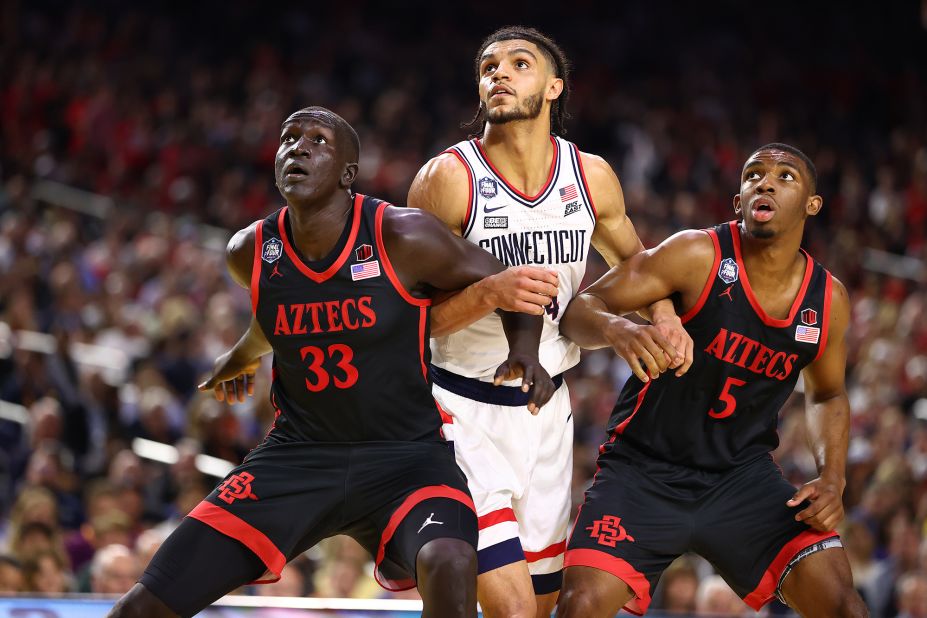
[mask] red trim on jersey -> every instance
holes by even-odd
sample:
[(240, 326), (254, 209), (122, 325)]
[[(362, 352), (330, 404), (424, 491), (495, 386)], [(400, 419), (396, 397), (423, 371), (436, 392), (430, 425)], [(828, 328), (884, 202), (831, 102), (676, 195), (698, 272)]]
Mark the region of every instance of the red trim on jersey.
[(443, 424), (453, 424), (454, 421), (452, 416), (443, 409), (439, 402), (435, 398), (435, 403), (440, 415)]
[(262, 267), (262, 258), (263, 228), (264, 222), (262, 219), (255, 228), (255, 239), (253, 260), (250, 287), (252, 310), (253, 315), (256, 315), (259, 298), (259, 285)]
[(804, 276), (801, 286), (794, 300), (788, 315), (786, 319), (778, 319), (770, 317), (764, 310), (755, 296), (749, 281), (742, 257), (738, 224), (735, 220), (729, 223), (733, 241), (734, 252), (739, 271), (739, 277), (748, 300), (759, 318), (768, 326), (783, 328), (791, 326), (798, 311), (804, 299), (814, 268), (814, 263), (810, 256), (803, 250), (806, 260), (806, 264)]
[(836, 532), (821, 532), (814, 530), (808, 530), (799, 534), (783, 546), (762, 577), (756, 589), (743, 599), (752, 608), (757, 611), (773, 599), (782, 574), (789, 562), (800, 552), (808, 547), (824, 540), (838, 536)]
[(830, 319), (830, 315), (832, 294), (832, 276), (830, 272), (826, 272), (826, 279), (824, 295), (821, 335), (818, 352), (814, 360), (818, 360), (824, 353), (827, 343)]
[(517, 522), (517, 520), (513, 510), (507, 507), (486, 513), (485, 515), (478, 517), (478, 525), (479, 531), (498, 524), (511, 521), (513, 522)]
[(599, 550), (591, 549), (571, 549), (566, 552), (564, 563), (564, 568), (575, 566), (584, 566), (598, 569), (611, 574), (629, 586), (636, 596), (627, 602), (623, 609), (638, 616), (643, 616), (651, 603), (650, 584), (645, 576), (624, 560)]
[(421, 299), (413, 297), (405, 288), (394, 271), (392, 264), (387, 254), (382, 233), (382, 221), (385, 209), (392, 204), (384, 202), (378, 206), (375, 218), (375, 235), (376, 243), (380, 259), (384, 270), (388, 278), (398, 293), (410, 304), (420, 307), (429, 307), (433, 302), (429, 299)]
[(701, 310), (707, 301), (710, 292), (713, 287), (715, 277), (718, 271), (721, 259), (721, 251), (719, 241), (715, 230), (704, 230), (710, 237), (714, 245), (715, 250), (715, 254), (712, 267), (707, 280), (694, 306), (682, 315), (680, 319), (683, 324), (694, 318)]
[(358, 232), (361, 218), (363, 195), (357, 193), (354, 198), (353, 203), (354, 214), (348, 238), (340, 254), (333, 264), (323, 272), (319, 273), (313, 270), (302, 261), (290, 241), (286, 232), (285, 217), (288, 207), (282, 209), (278, 218), (278, 228), (286, 253), (290, 259), (304, 275), (317, 283), (321, 283), (332, 277), (345, 263), (352, 251)]
[(469, 223), (473, 207), (474, 190), (473, 192), (474, 180), (473, 173), (469, 165), (460, 153), (454, 149), (450, 149), (443, 152), (453, 154), (459, 161), (467, 172), (469, 181), (468, 190), (468, 202), (466, 215), (462, 223), (461, 234), (465, 232)]
[(415, 582), (411, 580), (394, 581), (390, 580), (381, 581), (379, 567), (384, 557), (386, 544), (390, 541), (393, 535), (403, 520), (414, 507), (425, 500), (436, 498), (445, 498), (455, 500), (465, 505), (475, 513), (475, 508), (471, 496), (457, 489), (444, 485), (423, 487), (408, 495), (398, 508), (392, 514), (387, 525), (382, 534), (376, 556), (375, 580), (385, 589), (392, 591), (406, 590), (415, 586)]
[(586, 178), (582, 161), (581, 154), (577, 147), (574, 143), (572, 146), (574, 150), (578, 164), (581, 178), (586, 193), (589, 199), (589, 205), (591, 208), (596, 219), (598, 218), (597, 210), (593, 202), (592, 192)]
[(252, 583), (271, 583), (280, 579), (280, 574), (286, 563), (286, 559), (284, 555), (265, 534), (230, 512), (210, 502), (203, 500), (187, 516), (198, 520), (219, 532), (242, 543), (258, 557), (275, 577), (271, 579), (263, 579), (257, 580)]
[(483, 148), (479, 138), (474, 139), (474, 142), (492, 171), (511, 191), (522, 198), (527, 201), (533, 201), (539, 198), (548, 188), (553, 180), (557, 161), (559, 154), (559, 145), (554, 137), (550, 135), (550, 140), (553, 147), (553, 155), (547, 180), (538, 192), (532, 197), (527, 195), (513, 186), (496, 168), (493, 164)]
[(626, 427), (636, 414), (642, 405), (644, 398), (651, 385), (654, 383), (652, 379), (645, 384), (639, 393), (635, 406), (631, 414), (614, 429), (613, 434), (618, 435), (622, 434)]
[(566, 549), (566, 539), (553, 544), (537, 552), (524, 551), (525, 559), (527, 563), (532, 563), (547, 558), (552, 558), (560, 555), (564, 553)]
[(425, 306), (420, 307), (419, 328), (419, 345), (420, 361), (424, 380), (428, 383), (428, 369), (425, 360), (425, 353), (426, 345), (428, 345), (428, 334), (426, 330), (428, 313), (429, 309)]

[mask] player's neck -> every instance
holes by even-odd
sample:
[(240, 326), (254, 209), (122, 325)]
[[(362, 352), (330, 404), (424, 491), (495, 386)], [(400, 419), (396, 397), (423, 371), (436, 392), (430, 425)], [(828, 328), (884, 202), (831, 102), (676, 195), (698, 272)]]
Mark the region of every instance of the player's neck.
[(349, 223), (353, 200), (349, 192), (340, 192), (324, 201), (304, 204), (290, 202), (287, 214), (292, 235), (292, 241), (306, 259), (315, 261), (323, 258), (331, 252), (341, 235), (345, 225)]
[(517, 121), (499, 125), (487, 124), (480, 142), (487, 156), (498, 172), (515, 188), (529, 195), (535, 195), (547, 182), (554, 152), (551, 142), (549, 121), (540, 122), (536, 119), (531, 121)]
[(764, 280), (772, 282), (788, 279), (797, 270), (804, 269), (805, 259), (800, 251), (801, 241), (801, 235), (789, 234), (770, 239), (762, 239), (754, 238), (744, 232), (742, 226), (738, 226), (738, 231), (740, 235), (743, 260), (751, 281), (756, 285)]

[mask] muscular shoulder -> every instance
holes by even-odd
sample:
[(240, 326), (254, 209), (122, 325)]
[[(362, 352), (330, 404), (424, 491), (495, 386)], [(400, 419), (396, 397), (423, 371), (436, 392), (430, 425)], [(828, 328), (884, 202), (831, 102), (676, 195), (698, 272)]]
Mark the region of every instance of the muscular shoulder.
[(382, 225), (384, 239), (391, 254), (398, 252), (405, 253), (413, 253), (419, 248), (430, 245), (447, 234), (447, 229), (437, 217), (426, 211), (413, 208), (403, 208), (390, 205), (386, 207), (383, 214)]
[(249, 289), (254, 258), (256, 229), (259, 222), (257, 221), (247, 227), (236, 232), (229, 241), (226, 251), (226, 261), (229, 272), (238, 285)]
[(645, 252), (654, 263), (656, 267), (665, 273), (675, 282), (674, 287), (677, 291), (697, 293), (701, 291), (714, 263), (716, 251), (714, 243), (708, 232), (690, 229), (681, 231), (669, 237), (656, 247)]
[[(583, 152), (579, 152), (580, 158), (586, 182), (593, 199), (597, 205), (601, 201), (607, 200), (609, 196), (616, 193), (620, 196), (621, 189), (619, 180), (611, 166), (605, 159), (600, 156)], [(620, 207), (623, 212), (624, 204), (622, 199), (616, 206)]]
[(839, 330), (841, 335), (848, 325), (850, 314), (850, 299), (845, 285), (835, 277), (832, 276), (831, 301), (831, 316), (830, 316), (832, 327)]
[(410, 188), (407, 203), (410, 207), (429, 211), (440, 219), (455, 233), (462, 234), (462, 222), (466, 216), (471, 188), (469, 172), (462, 162), (453, 153), (445, 152), (429, 160), (419, 171)]

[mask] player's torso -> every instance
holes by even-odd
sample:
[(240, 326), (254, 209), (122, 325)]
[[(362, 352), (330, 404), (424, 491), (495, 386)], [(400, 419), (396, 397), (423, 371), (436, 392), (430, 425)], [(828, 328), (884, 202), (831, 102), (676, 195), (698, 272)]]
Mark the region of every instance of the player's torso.
[(805, 253), (806, 265), (803, 281), (786, 317), (778, 320), (767, 315), (751, 289), (740, 253), (737, 225), (729, 222), (709, 231), (716, 243), (716, 257), (710, 279), (697, 304), (682, 319), (694, 342), (695, 360), (687, 375), (678, 379), (669, 372), (645, 385), (632, 376), (623, 389), (610, 420), (611, 444), (605, 448), (632, 448), (666, 461), (701, 469), (724, 470), (774, 450), (778, 444), (777, 425), (779, 410), (791, 393), (802, 369), (820, 355), (826, 344), (832, 276)]
[(320, 261), (306, 261), (292, 243), (286, 207), (259, 223), (252, 281), (252, 305), (259, 324), (274, 349), (272, 400), (277, 414), (272, 435), (281, 439), (334, 442), (439, 439), (440, 419), (424, 375), (428, 362), (428, 301), (411, 297), (396, 280), (379, 232), (385, 203), (357, 194), (348, 224), (331, 253)]
[[(596, 215), (583, 175), (578, 149), (569, 142), (552, 136), (554, 154), (546, 183), (536, 195), (530, 197), (512, 187), (494, 168), (477, 140), (461, 142), (450, 149), (466, 167), (471, 181), (468, 212), (463, 232), (464, 238), (488, 251), (507, 266), (533, 265), (557, 271), (559, 276), (559, 295), (547, 310), (541, 342), (540, 361), (553, 376), (578, 363), (579, 349), (559, 334), (559, 321), (568, 302), (577, 292), (585, 271)], [(499, 316), (493, 313), (455, 334), (433, 340), (433, 364), (464, 376), (482, 378), (489, 377), (508, 354)]]

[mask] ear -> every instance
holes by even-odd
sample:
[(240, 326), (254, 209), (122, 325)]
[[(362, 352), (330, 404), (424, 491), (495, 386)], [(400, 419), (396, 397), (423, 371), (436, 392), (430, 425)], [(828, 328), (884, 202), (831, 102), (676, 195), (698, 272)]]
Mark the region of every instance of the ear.
[(734, 209), (735, 214), (741, 214), (741, 196), (739, 193), (734, 195), (733, 199), (733, 203)]
[(340, 180), (340, 185), (344, 188), (349, 188), (353, 183), (357, 176), (359, 166), (358, 163), (350, 163), (346, 165)]
[(549, 101), (553, 101), (559, 98), (563, 90), (563, 80), (560, 78), (552, 78), (549, 83), (547, 90), (545, 94), (545, 99)]
[(818, 214), (821, 210), (823, 206), (823, 198), (819, 195), (814, 195), (809, 198), (807, 205), (806, 203), (805, 211), (808, 216), (813, 216)]

